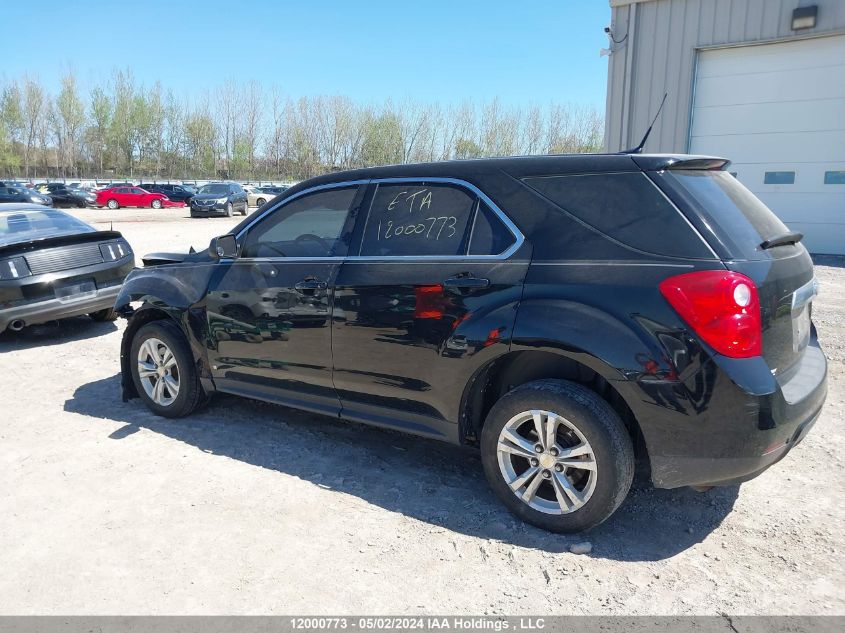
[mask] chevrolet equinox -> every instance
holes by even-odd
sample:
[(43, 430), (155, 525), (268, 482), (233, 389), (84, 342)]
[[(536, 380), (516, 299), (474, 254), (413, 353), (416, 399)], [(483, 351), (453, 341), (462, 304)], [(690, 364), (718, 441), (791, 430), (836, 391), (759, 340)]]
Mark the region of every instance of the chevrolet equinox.
[(188, 415), (220, 391), (478, 448), (488, 482), (502, 502), (523, 520), (551, 531), (573, 532), (591, 528), (610, 516), (627, 495), (637, 459), (647, 468), (655, 487), (732, 485), (760, 474), (800, 442), (818, 417), (826, 395), (827, 365), (810, 317), (816, 284), (811, 260), (800, 239), (727, 171), (725, 159), (680, 155), (613, 154), (502, 158), (391, 166), (328, 174), (297, 184), (200, 253), (151, 255), (125, 282), (115, 308), (129, 320), (121, 348), (123, 398), (140, 397), (154, 413), (171, 418)]

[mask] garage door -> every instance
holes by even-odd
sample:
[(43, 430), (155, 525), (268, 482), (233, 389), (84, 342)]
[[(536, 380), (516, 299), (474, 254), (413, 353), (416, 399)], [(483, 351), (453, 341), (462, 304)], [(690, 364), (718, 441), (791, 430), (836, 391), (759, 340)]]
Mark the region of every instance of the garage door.
[(731, 171), (793, 229), (805, 233), (804, 243), (811, 252), (845, 254), (845, 36), (833, 36), (791, 42), (699, 51), (690, 142), (690, 153), (719, 155), (732, 159)]

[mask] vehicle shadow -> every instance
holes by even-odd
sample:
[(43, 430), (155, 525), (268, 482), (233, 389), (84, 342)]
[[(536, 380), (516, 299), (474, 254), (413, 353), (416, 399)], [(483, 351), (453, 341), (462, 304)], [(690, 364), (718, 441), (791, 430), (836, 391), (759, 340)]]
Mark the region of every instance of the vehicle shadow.
[(126, 423), (108, 436), (114, 440), (128, 440), (142, 428), (175, 439), (214, 455), (221, 455), (306, 480), (322, 487), (353, 495), (389, 510), (459, 533), (552, 552), (567, 551), (570, 544), (590, 539), (594, 556), (625, 561), (655, 561), (668, 558), (702, 541), (731, 512), (739, 487), (715, 489), (703, 494), (686, 489), (660, 491), (638, 481), (626, 502), (608, 522), (585, 535), (556, 535), (531, 527), (509, 514), (488, 489), (478, 455), (472, 450), (239, 398), (218, 395), (209, 407), (184, 420), (170, 420), (153, 415), (137, 400), (120, 402), (120, 375), (81, 385), (64, 405), (65, 411)]
[(10, 330), (0, 333), (0, 353), (19, 350), (23, 350), (83, 340), (100, 336), (116, 331), (117, 327), (114, 322), (96, 322), (86, 316), (79, 316), (39, 325), (29, 326), (18, 332), (14, 332)]

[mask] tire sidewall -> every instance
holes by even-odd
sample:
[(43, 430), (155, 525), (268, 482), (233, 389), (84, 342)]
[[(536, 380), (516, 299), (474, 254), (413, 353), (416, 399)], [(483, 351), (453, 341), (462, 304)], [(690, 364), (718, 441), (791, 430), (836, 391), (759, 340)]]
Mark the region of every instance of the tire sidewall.
[(226, 216), (228, 217), (232, 217), (233, 213), (233, 206), (231, 202), (228, 202), (226, 206)]
[[(486, 477), (492, 489), (511, 511), (526, 522), (550, 531), (568, 533), (589, 530), (608, 518), (624, 499), (630, 487), (633, 473), (633, 450), (630, 438), (621, 421), (609, 405), (584, 387), (565, 381), (538, 381), (513, 390), (500, 399), (490, 412), (482, 430), (481, 443), (481, 457)], [(558, 515), (545, 514), (530, 507), (516, 496), (503, 478), (498, 463), (497, 447), (500, 431), (513, 416), (534, 409), (547, 410), (565, 418), (578, 429), (592, 446), (597, 468), (595, 489), (591, 497), (582, 508), (570, 514)], [(566, 386), (563, 392), (557, 386)]]
[(160, 209), (162, 205), (161, 201), (159, 200), (153, 200), (151, 204), (152, 208), (156, 209)]
[(119, 203), (115, 200), (112, 199), (107, 202), (107, 208), (114, 210), (118, 208), (119, 208)]
[[(165, 321), (154, 321), (140, 328), (133, 338), (130, 348), (130, 367), (133, 383), (139, 396), (150, 410), (159, 415), (166, 417), (179, 417), (185, 414), (189, 401), (193, 396), (191, 392), (191, 386), (196, 380), (196, 369), (187, 344), (176, 326)], [(166, 344), (173, 354), (176, 360), (180, 383), (179, 392), (173, 403), (167, 406), (163, 406), (156, 403), (147, 395), (138, 374), (138, 352), (142, 343), (150, 338), (157, 338)]]

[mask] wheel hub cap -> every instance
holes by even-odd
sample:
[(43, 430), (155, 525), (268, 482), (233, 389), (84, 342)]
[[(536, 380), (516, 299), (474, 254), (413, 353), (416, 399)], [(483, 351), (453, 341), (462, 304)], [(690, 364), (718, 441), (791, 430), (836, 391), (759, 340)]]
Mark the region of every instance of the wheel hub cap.
[(598, 468), (593, 450), (586, 438), (571, 421), (553, 412), (541, 410), (532, 410), (517, 414), (506, 423), (499, 436), (497, 447), (497, 457), (502, 477), (517, 497), (533, 509), (548, 514), (567, 514), (577, 511), (589, 501), (595, 489)]
[(139, 348), (137, 358), (137, 368), (140, 382), (146, 394), (152, 401), (161, 406), (170, 406), (178, 395), (180, 386), (180, 372), (172, 351), (164, 342), (156, 338), (151, 338), (144, 341)]

